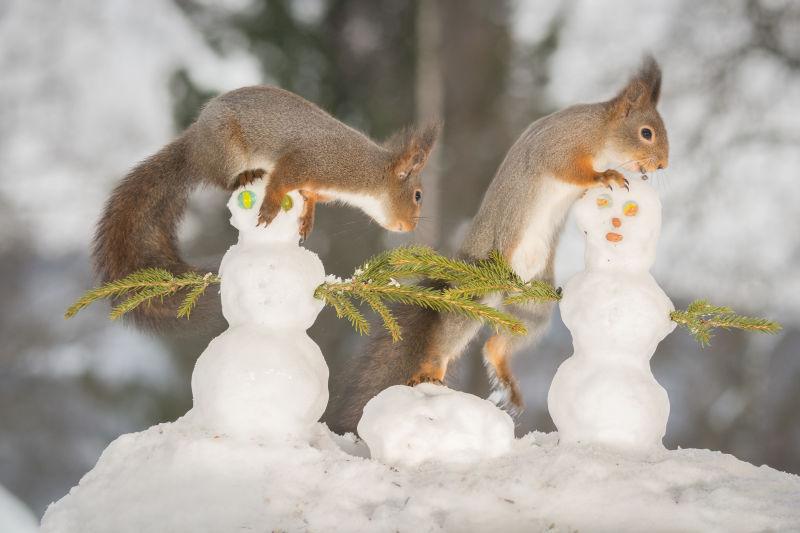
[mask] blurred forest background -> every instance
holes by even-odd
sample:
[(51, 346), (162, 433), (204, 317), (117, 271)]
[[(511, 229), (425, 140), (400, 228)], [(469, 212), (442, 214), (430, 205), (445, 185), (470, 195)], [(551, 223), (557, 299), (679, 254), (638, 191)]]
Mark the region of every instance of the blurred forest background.
[[(107, 309), (100, 305), (65, 323), (61, 315), (72, 300), (93, 284), (88, 251), (94, 223), (109, 192), (132, 165), (152, 153), (193, 120), (203, 102), (222, 91), (254, 83), (274, 83), (314, 101), (343, 121), (379, 139), (409, 123), (437, 116), (445, 119), (444, 135), (426, 172), (425, 219), (413, 235), (390, 235), (350, 208), (322, 207), (308, 247), (321, 255), (328, 271), (343, 276), (375, 252), (409, 242), (426, 243), (448, 252), (454, 251), (506, 151), (528, 123), (565, 105), (610, 98), (648, 50), (656, 54), (665, 71), (661, 108), (672, 145), (670, 168), (654, 177), (664, 203), (664, 228), (654, 275), (679, 307), (698, 297), (783, 321), (786, 330), (774, 337), (721, 332), (705, 351), (680, 330), (663, 342), (651, 364), (673, 403), (666, 445), (718, 449), (754, 463), (800, 473), (800, 179), (800, 3), (786, 0), (636, 2), (469, 0), (153, 0), (59, 1), (1, 0), (0, 13), (0, 482), (39, 514), (93, 466), (104, 447), (117, 436), (181, 416), (191, 405), (189, 377), (195, 360), (214, 333), (202, 338), (152, 338), (105, 319)], [(556, 315), (545, 341), (513, 361), (528, 404), (518, 421), (518, 432), (554, 429), (546, 409), (546, 390), (558, 364), (571, 352), (570, 335)], [(235, 240), (220, 191), (197, 192), (181, 231), (186, 256), (211, 265)], [(310, 332), (325, 354), (334, 374), (359, 351), (362, 340), (326, 309)], [(488, 390), (475, 343), (458, 365), (453, 385), (483, 395)], [(582, 268), (582, 241), (570, 221), (557, 256), (559, 283)]]

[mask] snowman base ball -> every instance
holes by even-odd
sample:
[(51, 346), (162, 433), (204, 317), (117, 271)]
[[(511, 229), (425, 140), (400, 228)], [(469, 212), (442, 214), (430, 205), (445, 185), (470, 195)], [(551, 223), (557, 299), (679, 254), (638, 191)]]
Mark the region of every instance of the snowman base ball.
[(236, 438), (252, 438), (262, 440), (292, 438), (306, 439), (309, 431), (323, 413), (328, 401), (328, 368), (318, 346), (303, 332), (292, 336), (254, 326), (236, 326), (212, 341), (198, 360), (192, 378), (194, 404), (191, 415), (204, 429)]
[[(551, 415), (559, 430), (559, 440), (563, 443), (580, 443), (600, 444), (619, 449), (661, 449), (669, 413), (669, 400), (666, 392), (645, 369), (615, 364), (587, 364), (579, 357), (571, 357), (560, 366), (551, 386), (551, 394), (548, 399)], [(572, 401), (561, 402), (553, 399), (559, 396), (572, 396)]]

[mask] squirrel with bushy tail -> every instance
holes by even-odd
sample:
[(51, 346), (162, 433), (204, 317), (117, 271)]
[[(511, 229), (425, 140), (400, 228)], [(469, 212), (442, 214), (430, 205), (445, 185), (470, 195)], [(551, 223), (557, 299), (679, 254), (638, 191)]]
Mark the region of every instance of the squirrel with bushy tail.
[[(667, 167), (669, 147), (665, 126), (656, 108), (661, 90), (661, 70), (653, 57), (646, 57), (640, 69), (613, 99), (597, 103), (576, 105), (541, 118), (530, 125), (510, 149), (487, 190), (470, 230), (459, 251), (460, 258), (472, 261), (487, 258), (494, 249), (500, 251), (517, 274), (525, 280), (537, 279), (553, 283), (554, 254), (566, 214), (573, 203), (590, 187), (626, 187), (628, 183), (618, 168), (644, 173)], [(480, 324), (462, 316), (404, 305), (396, 311), (403, 334), (402, 341), (393, 342), (389, 334), (382, 332), (371, 339), (363, 356), (355, 359), (352, 367), (347, 371), (326, 415), (329, 426), (337, 432), (354, 431), (366, 402), (386, 387), (398, 384), (443, 383), (448, 366), (457, 359), (480, 330)], [(492, 400), (515, 411), (522, 408), (522, 396), (510, 369), (510, 360), (515, 353), (533, 344), (546, 329), (554, 303), (501, 306), (525, 321), (528, 333), (525, 337), (496, 332), (483, 345), (484, 363), (493, 385)]]
[[(300, 225), (303, 239), (312, 231), (316, 202), (338, 201), (358, 207), (387, 230), (403, 232), (414, 230), (419, 218), (422, 190), (420, 174), (437, 137), (440, 126), (435, 121), (425, 127), (404, 129), (380, 144), (339, 121), (315, 105), (290, 92), (270, 86), (254, 86), (234, 90), (208, 101), (196, 121), (172, 142), (134, 168), (116, 188), (107, 203), (96, 232), (93, 254), (97, 273), (103, 282), (120, 279), (142, 268), (159, 267), (178, 274), (194, 269), (180, 257), (176, 232), (191, 190), (204, 183), (232, 191), (263, 177), (268, 178), (258, 217), (259, 224), (269, 224), (280, 211), (283, 196), (298, 189), (305, 199)], [(137, 325), (152, 330), (194, 330), (223, 324), (218, 295), (208, 293), (202, 296), (189, 321), (176, 319), (179, 296), (154, 301), (129, 313)]]

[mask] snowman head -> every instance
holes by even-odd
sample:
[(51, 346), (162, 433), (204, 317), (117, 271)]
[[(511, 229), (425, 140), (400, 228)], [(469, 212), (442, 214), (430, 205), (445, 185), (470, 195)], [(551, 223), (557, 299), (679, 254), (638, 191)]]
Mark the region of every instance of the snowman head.
[(649, 270), (655, 260), (656, 247), (661, 225), (661, 204), (657, 194), (650, 184), (641, 177), (636, 177), (630, 180), (630, 190), (618, 187), (611, 190), (607, 188), (592, 188), (575, 205), (575, 215), (579, 227), (586, 236), (586, 268), (619, 268), (627, 270)]
[(304, 203), (303, 197), (295, 190), (284, 197), (280, 212), (268, 226), (258, 225), (259, 210), (265, 195), (267, 180), (262, 178), (238, 189), (231, 195), (227, 205), (231, 213), (230, 223), (239, 231), (239, 242), (292, 242), (297, 243), (300, 237), (299, 232), (299, 219)]

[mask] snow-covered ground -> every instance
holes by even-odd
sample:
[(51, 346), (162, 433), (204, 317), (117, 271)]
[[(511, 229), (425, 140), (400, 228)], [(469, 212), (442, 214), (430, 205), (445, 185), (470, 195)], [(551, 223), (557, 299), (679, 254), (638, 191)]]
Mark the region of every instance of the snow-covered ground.
[(414, 467), (394, 467), (350, 453), (367, 454), (363, 445), (330, 433), (322, 424), (317, 425), (310, 445), (297, 442), (278, 445), (199, 432), (182, 420), (118, 438), (104, 453), (96, 466), (67, 496), (47, 509), (42, 531), (65, 533), (175, 531), (208, 532), (235, 531), (615, 531), (791, 531), (800, 529), (800, 477), (745, 463), (729, 455), (705, 450), (667, 450), (639, 459), (588, 446), (558, 445), (558, 434), (533, 433), (514, 441), (508, 455), (458, 467), (433, 460)]
[[(192, 383), (195, 407), (182, 419), (118, 438), (105, 451), (96, 465), (68, 495), (48, 508), (41, 529), (51, 533), (278, 531), (749, 531), (800, 530), (800, 477), (745, 463), (729, 455), (703, 450), (668, 450), (656, 445), (623, 452), (584, 443), (559, 443), (558, 434), (532, 433), (514, 440), (511, 417), (486, 400), (433, 385), (391, 387), (369, 401), (358, 428), (367, 445), (351, 436), (337, 436), (317, 421), (327, 401), (327, 368), (318, 347), (305, 333), (321, 308), (312, 290), (325, 276), (317, 256), (297, 246), (301, 198), (297, 195), (267, 228), (254, 225), (265, 183), (258, 181), (234, 193), (228, 205), (240, 239), (223, 258), (222, 310), (231, 327), (214, 340), (198, 360)], [(629, 222), (625, 242), (635, 243), (636, 224)], [(596, 198), (588, 196), (582, 203), (593, 206)]]

